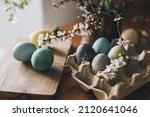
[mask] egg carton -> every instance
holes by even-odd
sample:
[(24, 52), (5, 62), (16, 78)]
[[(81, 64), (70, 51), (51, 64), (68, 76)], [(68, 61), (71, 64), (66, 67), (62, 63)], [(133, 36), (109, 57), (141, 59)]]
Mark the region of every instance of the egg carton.
[[(149, 40), (147, 37), (141, 36), (140, 38), (139, 45), (138, 43), (137, 47), (129, 46), (129, 48), (127, 50), (128, 55), (130, 56), (130, 60), (127, 66), (118, 69), (117, 75), (115, 79), (110, 80), (106, 80), (106, 79), (102, 77), (98, 77), (98, 76), (92, 73), (91, 67), (89, 62), (87, 61), (83, 61), (79, 66), (76, 61), (75, 54), (69, 55), (67, 60), (66, 62), (66, 66), (70, 68), (73, 79), (76, 80), (82, 89), (87, 92), (92, 91), (97, 98), (98, 99), (102, 100), (115, 99), (121, 99), (129, 94), (135, 90), (136, 90), (145, 84), (150, 81), (150, 45)], [(116, 45), (117, 40), (113, 40), (114, 41), (110, 44), (113, 46)]]

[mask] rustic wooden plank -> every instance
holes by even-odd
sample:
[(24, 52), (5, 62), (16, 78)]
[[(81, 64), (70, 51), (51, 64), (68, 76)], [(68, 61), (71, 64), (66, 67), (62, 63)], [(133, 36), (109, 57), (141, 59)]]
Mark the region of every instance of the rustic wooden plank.
[[(0, 93), (0, 97), (5, 97), (5, 93), (6, 94), (10, 96), (12, 92), (14, 98), (14, 94), (18, 95), (23, 94), (31, 95), (35, 97), (36, 96), (41, 96), (39, 97), (46, 96), (53, 96), (56, 92), (60, 79), (64, 64), (67, 56), (69, 52), (69, 50), (71, 46), (71, 41), (64, 41), (60, 42), (57, 42), (53, 49), (54, 53), (54, 62), (51, 68), (48, 70), (44, 72), (39, 72), (33, 69), (33, 68), (31, 65), (31, 63), (23, 63), (18, 61), (14, 59), (11, 53), (14, 43), (5, 50), (5, 54), (0, 58)], [(8, 92), (6, 93), (3, 92)]]

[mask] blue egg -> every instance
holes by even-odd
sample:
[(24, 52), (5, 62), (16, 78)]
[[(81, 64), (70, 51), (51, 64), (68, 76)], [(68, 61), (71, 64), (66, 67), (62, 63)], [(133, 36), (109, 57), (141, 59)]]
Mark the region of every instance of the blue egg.
[(84, 61), (88, 61), (91, 62), (96, 55), (95, 51), (94, 50), (91, 45), (87, 44), (83, 44), (79, 45), (79, 46), (76, 51), (75, 56), (78, 64), (80, 64)]
[(34, 68), (39, 71), (44, 71), (50, 68), (53, 62), (54, 58), (54, 56), (52, 50), (47, 48), (40, 48), (36, 50), (33, 54), (31, 59), (31, 63)]
[(104, 37), (102, 37), (98, 38), (94, 43), (93, 46), (92, 46), (96, 53), (97, 54), (102, 53), (107, 54), (110, 48), (110, 44), (108, 40)]
[(21, 42), (17, 44), (13, 47), (13, 51), (12, 49), (13, 56), (16, 60), (24, 62), (29, 61), (30, 61), (31, 57), (33, 53), (36, 49), (36, 46), (31, 43), (27, 42)]

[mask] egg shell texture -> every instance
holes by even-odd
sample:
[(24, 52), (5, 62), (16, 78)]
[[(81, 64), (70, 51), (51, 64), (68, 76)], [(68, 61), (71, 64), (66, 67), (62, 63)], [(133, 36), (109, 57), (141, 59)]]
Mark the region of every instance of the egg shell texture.
[(53, 51), (52, 53), (51, 49), (45, 48), (39, 48), (41, 49), (37, 49), (33, 54), (31, 59), (31, 63), (34, 68), (39, 71), (44, 71), (48, 69), (49, 69), (53, 62), (54, 58)]
[(107, 54), (110, 48), (110, 44), (109, 41), (105, 38), (103, 37), (98, 38), (94, 43), (93, 46), (92, 46), (96, 53), (97, 54), (102, 53)]
[(14, 46), (12, 51), (13, 55), (14, 58), (19, 61), (26, 62), (26, 61), (30, 61), (31, 57), (33, 53), (36, 49), (36, 46), (31, 43), (27, 42), (22, 42), (18, 43)]
[(111, 59), (117, 59), (121, 56), (123, 56), (127, 53), (126, 52), (123, 46), (119, 45), (114, 46), (110, 51), (109, 50), (108, 57)]
[(75, 54), (76, 58), (78, 64), (81, 64), (82, 61), (87, 61), (91, 62), (96, 55), (96, 54), (94, 50), (91, 45), (87, 44), (83, 44), (79, 45), (79, 47), (77, 49)]
[(40, 30), (34, 31), (29, 37), (29, 42), (33, 43), (36, 47), (40, 47), (38, 45), (38, 38), (40, 34), (44, 34), (44, 35), (48, 33), (49, 35), (50, 33), (50, 31), (46, 29), (42, 29)]
[(97, 74), (98, 71), (102, 71), (106, 69), (106, 66), (110, 64), (110, 60), (107, 55), (106, 55), (102, 53), (101, 53), (97, 55), (96, 55), (93, 60), (91, 64), (92, 70), (93, 73), (96, 74)]
[(136, 46), (139, 40), (139, 35), (136, 30), (135, 30), (131, 28), (129, 29), (127, 29), (122, 32), (121, 37), (126, 40), (130, 40), (131, 44), (134, 44), (132, 45)]

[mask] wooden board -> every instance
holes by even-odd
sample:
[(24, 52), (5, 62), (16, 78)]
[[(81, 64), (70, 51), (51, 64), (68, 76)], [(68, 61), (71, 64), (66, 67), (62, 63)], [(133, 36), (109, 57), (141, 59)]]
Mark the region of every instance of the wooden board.
[(65, 41), (61, 42), (57, 42), (57, 43), (53, 50), (54, 52), (54, 62), (51, 68), (47, 71), (43, 72), (39, 72), (33, 69), (33, 68), (31, 65), (31, 63), (23, 63), (18, 61), (14, 59), (11, 52), (14, 45), (15, 44), (13, 44), (5, 50), (5, 54), (0, 58), (0, 97), (11, 97), (17, 99), (48, 99), (55, 94), (59, 83), (64, 64), (67, 56), (69, 52), (69, 50), (71, 46), (71, 41)]

